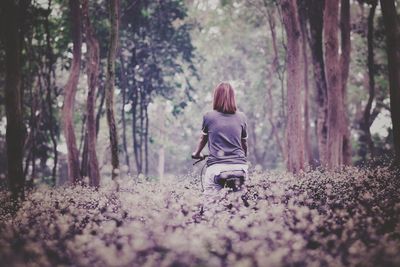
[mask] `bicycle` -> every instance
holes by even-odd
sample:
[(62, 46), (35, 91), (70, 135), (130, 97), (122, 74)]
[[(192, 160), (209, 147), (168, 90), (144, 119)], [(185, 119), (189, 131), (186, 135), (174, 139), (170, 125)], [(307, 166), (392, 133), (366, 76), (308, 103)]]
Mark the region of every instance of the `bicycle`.
[[(197, 161), (193, 163), (193, 166), (204, 160), (209, 156), (207, 155), (203, 155), (199, 157), (194, 157), (192, 154), (192, 159), (197, 159)], [(200, 179), (202, 190), (202, 192), (204, 192), (203, 177), (203, 173), (204, 169), (207, 165), (205, 163), (201, 169), (200, 174)]]
[[(233, 190), (235, 192), (239, 191), (244, 183), (245, 178), (246, 174), (244, 170), (231, 170), (227, 171), (223, 171), (219, 174), (215, 176), (214, 177), (214, 182), (219, 185), (223, 188), (229, 188)], [(209, 156), (207, 155), (203, 155), (199, 157), (194, 157), (192, 154), (192, 159), (197, 159), (197, 161), (193, 163), (193, 166), (204, 160)], [(206, 167), (206, 163), (202, 168), (200, 174), (200, 178), (202, 190), (204, 193), (203, 174), (204, 168)]]

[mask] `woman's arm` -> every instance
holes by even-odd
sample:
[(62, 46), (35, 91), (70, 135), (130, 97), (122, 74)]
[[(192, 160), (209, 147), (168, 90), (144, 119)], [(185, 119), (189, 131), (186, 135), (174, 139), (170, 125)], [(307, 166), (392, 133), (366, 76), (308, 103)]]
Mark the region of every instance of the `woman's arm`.
[(192, 155), (192, 157), (197, 158), (201, 158), (204, 156), (201, 153), (201, 152), (207, 143), (208, 139), (208, 135), (202, 134), (201, 134), (199, 142), (195, 151)]
[(244, 151), (246, 158), (247, 156), (247, 138), (242, 138), (241, 140), (241, 144)]

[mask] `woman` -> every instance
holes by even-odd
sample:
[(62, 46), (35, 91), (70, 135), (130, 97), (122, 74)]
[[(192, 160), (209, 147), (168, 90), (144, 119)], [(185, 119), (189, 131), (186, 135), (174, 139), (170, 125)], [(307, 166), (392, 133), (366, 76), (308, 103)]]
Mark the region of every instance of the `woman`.
[(234, 90), (229, 83), (223, 82), (218, 85), (214, 90), (213, 111), (207, 112), (203, 118), (202, 134), (196, 150), (192, 155), (193, 158), (201, 158), (205, 157), (200, 153), (208, 141), (209, 154), (207, 162), (207, 168), (205, 174), (205, 194), (211, 194), (223, 187), (217, 183), (214, 178), (221, 173), (229, 171), (242, 170), (247, 177), (248, 168), (247, 161), (247, 126), (245, 114), (237, 110), (237, 108)]

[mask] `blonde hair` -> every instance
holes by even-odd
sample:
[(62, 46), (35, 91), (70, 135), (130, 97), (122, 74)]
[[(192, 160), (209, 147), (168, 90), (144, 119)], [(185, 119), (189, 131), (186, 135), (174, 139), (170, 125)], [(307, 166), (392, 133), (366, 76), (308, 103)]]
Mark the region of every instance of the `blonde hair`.
[(228, 83), (226, 82), (221, 82), (214, 90), (213, 109), (223, 113), (227, 113), (232, 114), (236, 112), (237, 108), (235, 94), (233, 87)]

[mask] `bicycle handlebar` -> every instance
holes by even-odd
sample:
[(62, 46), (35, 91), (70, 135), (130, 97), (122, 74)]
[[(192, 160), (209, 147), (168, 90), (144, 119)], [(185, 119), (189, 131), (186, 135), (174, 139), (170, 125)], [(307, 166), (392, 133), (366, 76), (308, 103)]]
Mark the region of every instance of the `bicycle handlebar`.
[(194, 157), (192, 154), (192, 159), (197, 159), (197, 161), (192, 164), (195, 165), (200, 162), (204, 160), (208, 157), (208, 155), (204, 155), (201, 157)]

